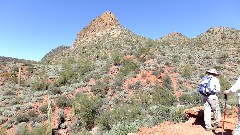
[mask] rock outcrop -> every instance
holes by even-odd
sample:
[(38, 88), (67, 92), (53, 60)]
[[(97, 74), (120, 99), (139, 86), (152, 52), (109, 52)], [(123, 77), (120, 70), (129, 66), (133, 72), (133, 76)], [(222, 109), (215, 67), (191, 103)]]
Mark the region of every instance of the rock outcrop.
[(116, 28), (120, 28), (120, 24), (115, 16), (112, 12), (108, 11), (107, 11), (100, 16), (96, 18), (92, 21), (84, 28), (77, 34), (77, 38), (74, 43), (73, 42), (72, 48), (76, 48), (77, 46), (81, 44), (81, 45), (86, 44), (89, 42), (94, 41), (98, 38), (102, 36), (106, 33), (111, 31), (117, 33), (119, 32), (113, 30), (116, 30)]
[(174, 32), (172, 32), (165, 36), (160, 38), (159, 40), (158, 38), (158, 42), (161, 44), (169, 45), (172, 44), (187, 44), (185, 43), (189, 42), (189, 38), (185, 36), (180, 33)]
[(223, 27), (214, 27), (216, 28), (211, 28), (209, 29), (205, 32), (197, 36), (197, 39), (202, 42), (207, 43), (215, 43), (219, 44), (224, 43), (240, 43), (240, 30), (237, 30), (233, 28)]

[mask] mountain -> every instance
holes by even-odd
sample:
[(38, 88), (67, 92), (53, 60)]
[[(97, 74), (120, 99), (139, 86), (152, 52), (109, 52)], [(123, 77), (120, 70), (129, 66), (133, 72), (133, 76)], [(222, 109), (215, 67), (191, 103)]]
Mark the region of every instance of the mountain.
[(158, 39), (158, 42), (161, 44), (186, 44), (188, 43), (190, 39), (189, 38), (185, 36), (180, 33), (174, 32), (168, 34), (167, 35)]
[(240, 43), (240, 30), (234, 29), (235, 28), (223, 27), (214, 27), (209, 29), (205, 32), (197, 36), (197, 39), (201, 41), (201, 42), (216, 43), (220, 44), (225, 43)]
[(113, 37), (114, 36), (118, 36), (118, 35), (122, 28), (121, 28), (120, 24), (115, 16), (112, 12), (108, 11), (107, 11), (100, 16), (91, 21), (88, 25), (77, 34), (77, 38), (74, 43), (73, 42), (72, 48), (76, 48), (79, 45), (84, 45), (89, 43), (89, 42), (98, 40), (101, 37), (107, 33), (111, 33)]
[(47, 61), (52, 58), (56, 55), (61, 54), (70, 48), (69, 46), (62, 46), (64, 45), (58, 47), (54, 49), (53, 49), (42, 58), (41, 61)]
[(8, 57), (0, 56), (0, 62), (8, 62), (21, 63), (27, 63), (25, 62), (29, 63), (33, 63), (36, 62), (32, 60), (28, 60), (16, 58)]
[[(111, 12), (107, 11), (100, 16), (99, 16), (93, 20), (84, 28), (77, 34), (77, 38), (73, 44), (70, 48), (63, 51), (54, 51), (54, 54), (49, 53), (48, 58), (44, 57), (47, 59), (42, 59), (42, 63), (43, 62), (51, 61), (51, 63), (55, 63), (60, 62), (67, 58), (76, 58), (78, 59), (87, 56), (92, 58), (90, 59), (96, 59), (100, 55), (104, 53), (105, 54), (114, 53), (117, 49), (126, 48), (124, 49), (129, 49), (131, 50), (132, 45), (130, 44), (134, 44), (143, 45), (146, 41), (147, 43), (147, 38), (140, 36), (121, 26), (114, 14)], [(94, 52), (99, 54), (93, 54)]]

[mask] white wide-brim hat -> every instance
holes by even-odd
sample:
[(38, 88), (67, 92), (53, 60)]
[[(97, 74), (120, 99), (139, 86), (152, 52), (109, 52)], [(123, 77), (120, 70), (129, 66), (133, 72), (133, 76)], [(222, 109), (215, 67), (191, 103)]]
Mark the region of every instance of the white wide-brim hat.
[(215, 74), (215, 75), (219, 75), (216, 70), (217, 69), (210, 69), (206, 71), (206, 73)]

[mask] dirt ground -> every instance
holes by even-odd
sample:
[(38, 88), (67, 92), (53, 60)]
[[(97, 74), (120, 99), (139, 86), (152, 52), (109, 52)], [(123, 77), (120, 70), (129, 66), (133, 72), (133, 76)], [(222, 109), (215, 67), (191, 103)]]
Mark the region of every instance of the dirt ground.
[[(224, 123), (224, 130), (223, 128), (219, 128), (214, 131), (206, 131), (204, 127), (203, 111), (203, 107), (197, 107), (187, 110), (186, 111), (186, 112), (189, 116), (190, 117), (188, 121), (184, 123), (177, 123), (175, 124), (170, 122), (166, 122), (154, 127), (150, 128), (141, 128), (137, 135), (232, 135), (236, 124), (237, 122), (237, 113), (236, 108), (234, 109), (232, 114), (229, 116), (226, 115)], [(223, 124), (223, 116), (221, 119), (221, 124)]]

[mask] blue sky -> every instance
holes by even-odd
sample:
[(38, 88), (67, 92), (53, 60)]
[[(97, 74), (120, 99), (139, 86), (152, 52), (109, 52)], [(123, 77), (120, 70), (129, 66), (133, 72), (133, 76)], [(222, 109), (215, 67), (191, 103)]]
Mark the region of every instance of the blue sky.
[(91, 22), (92, 20), (106, 11), (110, 11), (114, 13), (121, 25), (127, 28), (137, 34), (153, 39), (157, 39), (171, 32), (179, 32), (188, 37), (191, 38), (200, 34), (206, 31), (211, 27), (223, 26), (235, 28), (240, 30), (240, 0), (33, 0), (0, 0), (0, 56), (4, 56), (39, 61), (47, 53), (53, 49), (61, 45), (71, 46), (75, 39), (78, 32)]

